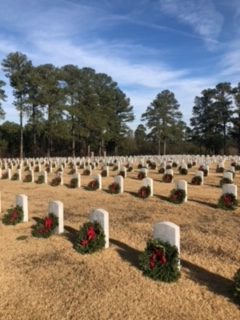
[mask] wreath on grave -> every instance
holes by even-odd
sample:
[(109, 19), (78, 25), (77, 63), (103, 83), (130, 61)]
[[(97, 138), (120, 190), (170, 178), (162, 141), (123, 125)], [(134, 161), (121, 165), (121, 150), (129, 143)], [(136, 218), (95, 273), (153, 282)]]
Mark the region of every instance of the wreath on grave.
[(31, 174), (29, 174), (25, 176), (23, 182), (31, 182), (32, 181), (32, 177)]
[(154, 240), (149, 240), (145, 249), (144, 252), (139, 255), (139, 262), (140, 268), (143, 272), (143, 274), (155, 280), (166, 282), (173, 282), (179, 279), (180, 275), (179, 266), (179, 255), (177, 247), (171, 245), (167, 242), (164, 242), (158, 239)]
[(107, 177), (107, 170), (103, 169), (105, 170), (102, 170), (101, 175), (103, 177)]
[(230, 178), (224, 177), (220, 180), (220, 184), (221, 188), (224, 184), (232, 184), (233, 182)]
[(99, 181), (97, 179), (93, 179), (95, 180), (90, 181), (88, 185), (88, 189), (92, 191), (94, 191), (98, 189), (99, 189)]
[(186, 193), (185, 190), (181, 189), (173, 189), (170, 194), (169, 200), (171, 200), (169, 201), (176, 204), (180, 204), (183, 203), (186, 197)]
[(78, 178), (74, 177), (70, 180), (70, 187), (73, 188), (77, 188), (78, 184)]
[(76, 173), (76, 172), (75, 168), (71, 168), (68, 174), (71, 175)]
[(161, 174), (164, 174), (165, 172), (165, 168), (160, 168), (158, 172)]
[(51, 236), (54, 232), (56, 228), (58, 225), (58, 217), (52, 213), (49, 213), (45, 218), (38, 221), (37, 224), (32, 227), (32, 234), (34, 237), (43, 238), (47, 238)]
[(235, 210), (237, 208), (238, 204), (238, 202), (235, 195), (232, 193), (224, 193), (220, 198), (218, 202), (218, 207), (225, 210)]
[(222, 167), (217, 166), (216, 171), (218, 173), (223, 173), (224, 172), (224, 168)]
[(202, 180), (201, 176), (194, 176), (191, 181), (191, 184), (194, 185), (201, 185), (202, 184)]
[(4, 172), (2, 175), (2, 179), (8, 179), (8, 172)]
[(138, 194), (138, 196), (143, 199), (145, 199), (150, 196), (151, 192), (151, 190), (150, 186), (143, 186), (139, 189)]
[(166, 167), (166, 169), (172, 169), (172, 165), (168, 164)]
[(142, 171), (141, 170), (138, 174), (138, 177), (136, 177), (140, 180), (144, 179), (145, 177), (146, 179), (146, 173)]
[(143, 167), (143, 166), (140, 162), (138, 165), (138, 169), (144, 168)]
[(240, 269), (238, 269), (235, 274), (233, 279), (234, 283), (234, 296), (238, 298), (239, 298), (239, 303), (240, 301)]
[(15, 225), (23, 221), (23, 211), (22, 207), (18, 206), (8, 209), (6, 214), (4, 215), (2, 220), (3, 224), (8, 225)]
[(178, 164), (175, 162), (173, 162), (172, 167), (177, 168)]
[(127, 169), (127, 172), (132, 172), (133, 171), (133, 167), (131, 166), (130, 165)]
[(163, 177), (163, 182), (170, 183), (171, 183), (173, 179), (173, 175), (171, 174), (164, 174)]
[(119, 176), (120, 175), (124, 178), (126, 178), (126, 174), (124, 170), (122, 170), (119, 172)]
[(240, 164), (236, 164), (235, 169), (237, 171), (239, 171), (240, 169)]
[(98, 222), (94, 221), (95, 222), (89, 222), (85, 223), (79, 231), (77, 237), (76, 241), (74, 245), (75, 250), (82, 254), (86, 254), (95, 252), (104, 248), (105, 244), (105, 238), (104, 231), (102, 227)]
[(109, 185), (109, 189), (110, 193), (112, 193), (116, 194), (120, 193), (120, 184), (115, 182), (113, 182), (113, 183)]
[(204, 168), (204, 167), (202, 164), (199, 168), (199, 171), (202, 171), (204, 175), (204, 177), (208, 176), (208, 170)]
[(37, 180), (36, 183), (39, 184), (43, 184), (44, 182), (44, 175), (39, 175)]
[(192, 168), (192, 164), (190, 163), (188, 163), (187, 166), (189, 169)]
[(188, 170), (185, 168), (179, 167), (179, 173), (182, 175), (187, 175), (188, 174)]
[(88, 169), (86, 169), (83, 171), (83, 175), (87, 175), (86, 176), (90, 175), (90, 170)]
[(156, 163), (155, 162), (151, 162), (150, 164), (150, 168), (153, 170), (157, 169), (156, 168)]
[(56, 177), (52, 179), (51, 184), (51, 186), (59, 186), (61, 182), (61, 178), (58, 176), (56, 176)]
[(15, 173), (14, 174), (11, 179), (11, 180), (15, 181), (19, 179), (19, 174), (17, 172)]

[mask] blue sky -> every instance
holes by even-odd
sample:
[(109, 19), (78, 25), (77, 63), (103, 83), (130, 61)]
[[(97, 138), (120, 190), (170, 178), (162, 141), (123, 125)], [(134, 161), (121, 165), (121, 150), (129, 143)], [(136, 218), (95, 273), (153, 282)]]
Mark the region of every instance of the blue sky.
[[(160, 91), (167, 89), (172, 90), (180, 104), (184, 119), (187, 123), (191, 115), (194, 98), (204, 89), (214, 86), (220, 82), (227, 81), (235, 85), (240, 81), (240, 0), (81, 0), (9, 0), (1, 1), (0, 22), (0, 60), (4, 59), (8, 53), (18, 51), (25, 53), (34, 65), (52, 63), (58, 66), (69, 64), (92, 67), (98, 72), (104, 72), (111, 76), (131, 100), (136, 118), (131, 126), (134, 130), (140, 122), (141, 115)], [(7, 87), (8, 101), (2, 105), (6, 112), (6, 120), (18, 122), (18, 114), (12, 106), (11, 89)], [(4, 74), (0, 70), (0, 79), (4, 80)]]

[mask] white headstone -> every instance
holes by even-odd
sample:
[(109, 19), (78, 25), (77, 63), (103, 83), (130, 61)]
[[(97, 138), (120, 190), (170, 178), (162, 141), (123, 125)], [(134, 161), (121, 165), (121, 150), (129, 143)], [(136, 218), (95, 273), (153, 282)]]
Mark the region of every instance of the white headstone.
[(114, 182), (118, 184), (119, 184), (120, 188), (120, 193), (123, 193), (124, 191), (124, 178), (121, 176), (119, 175), (114, 177)]
[(97, 180), (99, 185), (99, 188), (97, 189), (102, 190), (102, 178), (100, 174), (99, 174), (95, 176), (94, 175), (94, 180)]
[(105, 237), (105, 248), (108, 248), (109, 246), (109, 215), (107, 211), (103, 209), (95, 209), (94, 211), (90, 213), (90, 220), (91, 222), (96, 221), (101, 225), (104, 231)]
[(23, 222), (28, 222), (28, 197), (26, 195), (22, 194), (16, 196), (16, 206), (20, 206), (22, 208), (23, 212)]
[(58, 174), (59, 178), (60, 176), (61, 182), (60, 180), (60, 185), (63, 185), (64, 184), (63, 179), (63, 171), (60, 171)]
[(153, 179), (151, 178), (144, 178), (142, 182), (142, 183), (144, 187), (148, 187), (149, 185), (150, 189), (150, 196), (153, 196)]
[(19, 169), (17, 170), (18, 176), (18, 181), (22, 181), (22, 173), (21, 169)]
[(59, 201), (51, 201), (53, 202), (49, 202), (48, 211), (48, 213), (53, 213), (57, 218), (58, 216), (58, 224), (56, 232), (58, 234), (60, 234), (64, 232), (64, 216), (63, 203)]
[(184, 202), (187, 202), (188, 194), (187, 182), (184, 180), (179, 180), (177, 181), (176, 182), (176, 189), (180, 189), (185, 191), (186, 195)]
[(178, 249), (179, 255), (180, 253), (180, 230), (179, 226), (171, 222), (167, 222), (163, 221), (165, 222), (160, 222), (155, 224), (153, 228), (153, 237), (154, 239), (158, 239), (164, 242), (169, 242), (171, 246), (172, 245), (175, 245)]
[(81, 186), (81, 177), (80, 173), (75, 173), (73, 176), (74, 179), (77, 179), (77, 188), (80, 188)]
[(204, 175), (203, 171), (200, 170), (196, 172), (196, 176), (199, 177), (201, 177), (202, 180), (201, 185), (204, 183)]
[(231, 180), (232, 182), (233, 180), (233, 173), (228, 171), (223, 173), (223, 178), (226, 178)]
[(7, 172), (9, 181), (10, 179), (11, 181), (12, 176), (12, 172), (11, 169), (8, 169)]
[(234, 194), (237, 199), (237, 185), (233, 184), (225, 184), (222, 186), (222, 190), (223, 194), (228, 193)]

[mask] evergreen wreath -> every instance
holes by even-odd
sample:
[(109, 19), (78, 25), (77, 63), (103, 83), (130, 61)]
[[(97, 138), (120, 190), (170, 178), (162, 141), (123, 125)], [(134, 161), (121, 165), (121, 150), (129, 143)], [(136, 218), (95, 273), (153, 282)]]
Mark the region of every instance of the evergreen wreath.
[(102, 170), (101, 175), (103, 177), (107, 177), (107, 170)]
[(119, 183), (113, 182), (113, 183), (109, 185), (109, 189), (110, 193), (112, 193), (116, 194), (120, 193), (120, 187)]
[(89, 222), (85, 223), (79, 231), (78, 234), (76, 241), (74, 245), (75, 250), (82, 254), (86, 254), (95, 252), (104, 248), (105, 244), (105, 235), (102, 227), (98, 222), (94, 221), (95, 222)]
[(85, 169), (83, 173), (83, 175), (88, 175), (86, 176), (90, 175), (90, 170), (89, 169)]
[(54, 178), (53, 178), (51, 182), (51, 186), (59, 186), (61, 182), (61, 178), (58, 176)]
[(141, 170), (138, 174), (138, 177), (136, 177), (140, 180), (144, 179), (145, 177), (146, 179), (146, 173), (142, 171)]
[(224, 193), (220, 198), (218, 202), (218, 207), (225, 210), (235, 210), (237, 208), (238, 204), (238, 202), (235, 195), (232, 193)]
[(180, 204), (183, 203), (185, 198), (186, 198), (186, 194), (185, 190), (181, 189), (173, 189), (170, 194), (169, 200), (171, 201), (169, 202), (172, 202), (176, 204)]
[(185, 168), (179, 167), (179, 173), (182, 175), (187, 175), (188, 174), (188, 170)]
[(234, 283), (234, 296), (238, 298), (240, 303), (240, 267), (236, 272), (233, 279)]
[(40, 220), (37, 224), (32, 227), (32, 234), (34, 237), (43, 238), (47, 238), (51, 236), (54, 232), (56, 228), (58, 225), (58, 217), (53, 214), (54, 213), (49, 213), (45, 218)]
[(70, 187), (73, 188), (77, 188), (78, 184), (78, 178), (73, 177), (70, 182)]
[(143, 272), (143, 274), (155, 280), (166, 282), (173, 282), (179, 279), (180, 275), (179, 266), (179, 255), (177, 247), (171, 245), (167, 242), (164, 242), (158, 239), (152, 240), (148, 240), (147, 245), (143, 253), (139, 254), (139, 262), (140, 268)]
[(119, 173), (119, 175), (120, 175), (124, 178), (126, 178), (126, 172), (123, 170), (122, 169)]
[(128, 172), (132, 172), (133, 171), (133, 167), (131, 166), (129, 166), (127, 170)]
[(216, 171), (218, 173), (223, 173), (224, 172), (224, 168), (222, 167), (217, 166)]
[(14, 174), (11, 179), (11, 180), (15, 181), (19, 179), (19, 174), (17, 172), (15, 173)]
[(164, 174), (165, 172), (165, 168), (161, 168), (157, 171), (161, 174)]
[(188, 163), (187, 166), (189, 169), (192, 168), (192, 163)]
[(221, 188), (224, 184), (232, 184), (233, 182), (230, 178), (224, 177), (220, 180), (220, 184)]
[(156, 168), (156, 163), (155, 162), (151, 162), (150, 164), (150, 168), (153, 170), (157, 169)]
[(191, 184), (194, 185), (201, 185), (202, 184), (202, 180), (201, 176), (194, 176), (191, 181)]
[(140, 162), (138, 165), (138, 169), (144, 168), (143, 167), (143, 166)]
[(32, 176), (33, 175), (29, 174), (25, 176), (23, 182), (31, 182), (32, 180)]
[(94, 191), (98, 189), (99, 189), (99, 181), (97, 179), (93, 179), (95, 180), (90, 181), (88, 185), (88, 189), (92, 191)]
[(43, 184), (44, 182), (44, 175), (39, 175), (37, 180), (36, 183), (39, 184)]
[(173, 175), (171, 174), (164, 174), (163, 177), (163, 182), (167, 183), (171, 183), (173, 179)]
[(8, 179), (8, 172), (4, 172), (2, 175), (2, 179)]
[(166, 167), (166, 169), (172, 169), (172, 165), (168, 164)]
[(151, 190), (150, 186), (143, 186), (139, 189), (138, 194), (138, 196), (143, 199), (145, 199), (150, 196), (151, 192)]
[(177, 168), (178, 164), (175, 162), (173, 162), (172, 167)]
[(23, 211), (22, 207), (18, 206), (8, 209), (6, 214), (4, 215), (2, 220), (3, 224), (8, 225), (15, 225), (23, 221)]

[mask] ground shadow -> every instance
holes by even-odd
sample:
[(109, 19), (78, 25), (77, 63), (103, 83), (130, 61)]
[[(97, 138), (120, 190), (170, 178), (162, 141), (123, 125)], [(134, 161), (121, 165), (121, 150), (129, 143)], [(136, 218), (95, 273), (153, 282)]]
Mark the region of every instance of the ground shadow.
[(210, 207), (216, 209), (218, 208), (217, 204), (212, 204), (204, 201), (193, 199), (187, 199), (190, 201), (205, 205)]
[(33, 220), (37, 223), (43, 223), (43, 221), (44, 219), (37, 217), (32, 217)]
[(124, 192), (129, 194), (135, 197), (140, 198), (138, 195), (138, 192), (127, 191), (125, 190)]
[(220, 185), (212, 184), (208, 183), (204, 183), (204, 185), (217, 188), (220, 189), (221, 188)]
[(138, 250), (133, 248), (126, 244), (118, 240), (117, 240), (111, 238), (109, 242), (117, 247), (117, 251), (121, 258), (129, 263), (136, 268), (139, 269), (139, 268), (138, 258), (141, 251)]
[(189, 271), (188, 275), (190, 279), (194, 281), (194, 282), (198, 282), (199, 284), (207, 287), (208, 289), (216, 294), (221, 295), (227, 298), (233, 302), (235, 303), (237, 302), (233, 295), (233, 291), (234, 283), (233, 281), (222, 276), (209, 271), (206, 269), (192, 263), (183, 259), (181, 259), (181, 266)]
[(161, 195), (154, 195), (161, 200), (170, 202), (169, 197)]
[(75, 229), (69, 226), (65, 225), (64, 228), (65, 231), (68, 231), (64, 233), (64, 236), (74, 245), (76, 241), (78, 234), (78, 230)]

